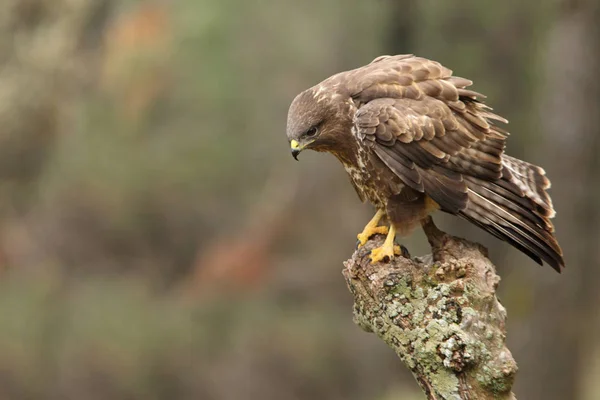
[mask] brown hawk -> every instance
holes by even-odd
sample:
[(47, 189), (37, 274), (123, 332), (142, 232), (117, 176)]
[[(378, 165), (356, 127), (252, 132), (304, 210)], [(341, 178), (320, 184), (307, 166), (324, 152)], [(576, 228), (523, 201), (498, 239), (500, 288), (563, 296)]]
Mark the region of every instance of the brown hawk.
[[(298, 95), (290, 106), (287, 125), (287, 135), (294, 158), (304, 149), (333, 153), (344, 166), (360, 198), (369, 201), (377, 207), (377, 213), (358, 236), (361, 246), (375, 233), (388, 234), (384, 244), (371, 252), (372, 263), (393, 257), (399, 246), (394, 246), (395, 236), (408, 234), (436, 210), (460, 216), (512, 245), (540, 264), (544, 261), (560, 272), (564, 266), (562, 251), (553, 234), (554, 228), (550, 220), (556, 214), (546, 190), (551, 186), (542, 168), (506, 155), (504, 149), (508, 133), (496, 125), (498, 121), (506, 123), (505, 119), (495, 114), (482, 101), (484, 96), (468, 88), (472, 81), (452, 75), (452, 71), (434, 61), (409, 55), (379, 56), (366, 66), (337, 74)], [(390, 227), (378, 225), (385, 216)]]

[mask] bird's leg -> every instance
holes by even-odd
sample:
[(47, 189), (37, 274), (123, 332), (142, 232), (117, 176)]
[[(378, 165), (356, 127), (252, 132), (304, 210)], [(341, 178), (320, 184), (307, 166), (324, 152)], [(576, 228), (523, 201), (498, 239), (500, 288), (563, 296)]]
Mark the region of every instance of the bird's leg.
[(438, 248), (443, 245), (444, 242), (448, 240), (449, 235), (440, 230), (434, 223), (432, 217), (428, 216), (421, 221), (422, 227), (430, 245), (432, 248)]
[(356, 236), (359, 242), (358, 247), (363, 246), (368, 241), (370, 237), (377, 233), (382, 234), (387, 234), (389, 229), (385, 226), (378, 226), (379, 222), (383, 218), (385, 214), (384, 210), (379, 209), (373, 217), (367, 224), (361, 233)]
[(375, 263), (381, 261), (385, 261), (386, 257), (390, 260), (392, 260), (396, 254), (399, 255), (403, 253), (400, 247), (394, 244), (396, 232), (396, 230), (393, 224), (391, 224), (389, 230), (388, 234), (382, 246), (374, 249), (371, 252), (371, 263)]

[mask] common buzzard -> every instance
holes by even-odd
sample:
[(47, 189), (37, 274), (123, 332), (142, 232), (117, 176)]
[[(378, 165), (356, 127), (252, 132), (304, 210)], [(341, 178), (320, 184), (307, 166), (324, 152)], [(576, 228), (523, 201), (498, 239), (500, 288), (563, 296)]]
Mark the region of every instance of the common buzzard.
[[(366, 66), (337, 74), (298, 95), (292, 103), (288, 113), (287, 136), (295, 159), (304, 148), (334, 154), (344, 166), (360, 198), (376, 205), (377, 213), (358, 236), (361, 246), (375, 233), (387, 234), (384, 244), (371, 252), (372, 263), (391, 258), (400, 250), (394, 245), (395, 235), (406, 236), (436, 210), (460, 216), (512, 245), (540, 264), (544, 261), (560, 272), (564, 267), (562, 251), (553, 234), (554, 228), (550, 220), (556, 214), (546, 190), (551, 186), (542, 168), (506, 155), (504, 149), (508, 132), (497, 126), (497, 122), (507, 122), (482, 102), (484, 96), (468, 88), (472, 81), (452, 75), (452, 71), (433, 61), (411, 55), (380, 56)], [(385, 218), (390, 226), (378, 226)]]

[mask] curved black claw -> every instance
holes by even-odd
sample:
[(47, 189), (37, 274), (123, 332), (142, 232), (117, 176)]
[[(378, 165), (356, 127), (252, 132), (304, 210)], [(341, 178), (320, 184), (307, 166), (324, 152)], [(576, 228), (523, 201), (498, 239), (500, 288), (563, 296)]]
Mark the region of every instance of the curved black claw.
[(412, 258), (408, 250), (404, 245), (400, 245), (401, 253), (402, 257), (409, 259), (411, 259)]

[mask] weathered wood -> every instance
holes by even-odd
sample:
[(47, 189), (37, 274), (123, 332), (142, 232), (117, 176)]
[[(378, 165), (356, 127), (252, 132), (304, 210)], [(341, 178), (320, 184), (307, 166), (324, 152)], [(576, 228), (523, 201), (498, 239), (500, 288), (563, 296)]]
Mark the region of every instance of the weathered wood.
[(354, 321), (366, 331), (375, 333), (391, 347), (412, 372), (428, 399), (515, 399), (511, 389), (518, 367), (505, 343), (505, 327), (506, 311), (496, 298), (495, 291), (500, 279), (482, 246), (442, 233), (431, 222), (425, 227), (434, 255), (411, 259), (399, 257), (390, 263), (370, 265), (369, 251), (382, 244), (383, 238), (378, 235), (356, 251), (346, 263), (343, 274), (354, 299)]

